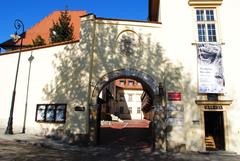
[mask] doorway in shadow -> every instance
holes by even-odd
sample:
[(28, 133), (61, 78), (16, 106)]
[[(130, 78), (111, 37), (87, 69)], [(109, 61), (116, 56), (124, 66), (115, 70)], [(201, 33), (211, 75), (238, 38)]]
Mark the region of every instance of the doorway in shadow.
[(225, 150), (225, 146), (224, 131), (224, 121), (223, 112), (221, 111), (211, 112), (213, 111), (206, 111), (204, 112), (205, 126), (205, 132), (206, 146), (206, 150), (214, 151), (217, 150)]
[(146, 86), (142, 85), (141, 80), (137, 80), (132, 78), (122, 77), (108, 83), (104, 86), (99, 95), (97, 100), (98, 108), (98, 126), (98, 136), (97, 140), (99, 145), (106, 145), (122, 147), (127, 147), (142, 148), (151, 147), (153, 138), (152, 135), (151, 121), (153, 119), (151, 114), (153, 107), (152, 99)]

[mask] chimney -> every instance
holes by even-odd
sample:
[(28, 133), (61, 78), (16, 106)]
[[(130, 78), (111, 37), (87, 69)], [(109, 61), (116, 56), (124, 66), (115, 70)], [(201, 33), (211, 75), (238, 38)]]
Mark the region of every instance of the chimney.
[(148, 16), (148, 20), (151, 22), (160, 22), (160, 17), (159, 13), (160, 9), (160, 0), (149, 0), (149, 7)]

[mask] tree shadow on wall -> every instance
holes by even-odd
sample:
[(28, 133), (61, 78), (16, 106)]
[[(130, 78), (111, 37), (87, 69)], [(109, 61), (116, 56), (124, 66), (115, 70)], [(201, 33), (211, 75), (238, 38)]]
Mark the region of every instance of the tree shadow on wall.
[[(89, 76), (92, 74), (92, 79), (90, 83), (92, 86), (96, 86), (97, 82), (105, 75), (110, 72), (121, 69), (135, 69), (149, 74), (154, 79), (160, 82), (165, 82), (165, 89), (168, 91), (178, 91), (184, 93), (183, 100), (184, 107), (187, 108), (192, 107), (194, 103), (195, 87), (191, 86), (191, 75), (183, 73), (183, 65), (179, 64), (175, 64), (168, 58), (160, 43), (153, 40), (153, 35), (156, 33), (140, 33), (144, 28), (134, 30), (136, 31), (138, 38), (138, 45), (132, 54), (128, 55), (118, 52), (119, 45), (118, 36), (124, 31), (119, 28), (119, 23), (109, 25), (109, 24), (100, 23), (96, 25), (95, 34), (92, 32), (94, 27), (89, 20), (85, 22), (81, 22), (81, 39), (79, 44), (77, 43), (70, 44), (65, 47), (63, 51), (55, 54), (55, 59), (53, 63), (55, 74), (54, 79), (42, 89), (45, 94), (45, 99), (51, 102), (60, 103), (67, 103), (71, 109), (68, 109), (66, 124), (58, 127), (65, 130), (76, 128), (78, 132), (85, 132), (87, 127), (85, 126), (87, 113), (84, 112), (80, 113), (74, 111), (73, 107), (76, 105), (82, 105), (87, 99), (88, 94)], [(166, 130), (168, 117), (164, 116), (160, 119), (162, 123), (157, 125), (157, 129), (162, 129), (166, 134)], [(166, 135), (159, 136), (164, 143)], [(94, 73), (89, 73), (91, 66)], [(94, 54), (91, 61), (92, 50), (94, 50)], [(85, 122), (80, 126), (77, 123)], [(96, 39), (92, 39), (94, 35)], [(160, 134), (163, 132), (159, 131)]]
[(87, 90), (82, 90), (87, 88), (88, 84), (88, 80), (84, 80), (85, 76), (89, 74), (88, 72), (89, 68), (86, 63), (88, 59), (88, 55), (84, 55), (79, 52), (79, 43), (74, 43), (65, 46), (61, 52), (55, 54), (55, 58), (53, 62), (53, 66), (55, 71), (54, 79), (42, 89), (45, 95), (44, 99), (52, 103), (67, 103), (67, 109), (66, 124), (58, 124), (52, 129), (46, 128), (44, 132), (64, 140), (69, 143), (77, 142), (86, 139), (85, 136), (80, 135), (75, 137), (70, 129), (76, 129), (77, 132), (86, 133), (86, 115), (85, 117), (86, 110), (86, 106), (84, 111), (75, 111), (73, 107), (80, 106), (84, 106), (83, 102), (86, 100), (87, 94)]
[[(148, 74), (154, 79), (160, 82), (164, 83), (164, 87), (166, 91), (174, 91), (183, 93), (182, 104), (184, 105), (184, 109), (186, 109), (188, 115), (193, 116), (194, 112), (193, 107), (195, 107), (196, 88), (192, 84), (192, 79), (190, 74), (184, 71), (184, 66), (180, 63), (175, 63), (168, 58), (164, 50), (164, 47), (161, 46), (161, 42), (156, 42), (154, 39), (154, 33), (140, 33), (136, 30), (133, 32), (136, 32), (139, 39), (138, 46), (134, 46), (134, 52), (128, 55), (120, 52), (118, 49), (121, 44), (118, 40), (120, 33), (128, 32), (129, 30), (128, 28), (126, 31), (118, 29), (117, 24), (115, 26), (111, 24), (107, 26), (101, 25), (97, 25), (96, 31), (101, 31), (96, 34), (95, 49), (94, 47), (96, 53), (95, 57), (96, 63), (93, 70), (99, 75), (93, 75), (93, 84), (95, 85), (100, 78), (105, 74), (111, 72), (115, 70), (124, 69), (135, 69), (144, 72)], [(158, 121), (159, 121), (154, 128), (157, 130), (155, 133), (160, 134), (157, 139), (165, 143), (167, 135), (172, 131), (172, 126), (168, 124), (170, 118), (167, 114), (168, 112), (166, 108), (164, 108), (165, 110), (161, 116)], [(182, 121), (186, 122), (186, 131), (187, 131), (192, 127), (190, 127), (192, 119), (191, 117), (187, 117)], [(193, 108), (190, 110), (188, 109)]]

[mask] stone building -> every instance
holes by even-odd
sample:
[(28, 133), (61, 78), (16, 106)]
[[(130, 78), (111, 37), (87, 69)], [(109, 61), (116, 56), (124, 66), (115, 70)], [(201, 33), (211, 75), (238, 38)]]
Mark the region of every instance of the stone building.
[[(67, 138), (69, 142), (80, 142), (87, 139), (91, 143), (97, 143), (99, 120), (99, 95), (102, 89), (111, 82), (120, 78), (134, 79), (142, 84), (143, 90), (147, 92), (152, 101), (151, 112), (154, 116), (151, 120), (153, 129), (153, 145), (158, 149), (173, 151), (195, 151), (218, 150), (231, 151), (240, 153), (240, 132), (239, 117), (240, 113), (239, 104), (240, 92), (238, 91), (240, 78), (236, 71), (239, 63), (236, 57), (238, 50), (238, 43), (240, 23), (233, 18), (239, 11), (240, 2), (236, 0), (188, 0), (184, 1), (174, 0), (149, 0), (149, 21), (134, 21), (114, 19), (99, 18), (92, 14), (81, 17), (80, 24), (80, 41), (44, 47), (26, 49), (22, 51), (18, 80), (13, 121), (13, 128), (15, 132), (22, 127), (25, 104), (29, 65), (28, 60), (29, 55), (34, 55), (31, 68), (31, 79), (29, 91), (26, 132), (56, 135)], [(1, 78), (0, 89), (0, 99), (2, 112), (0, 114), (0, 127), (6, 127), (10, 108), (12, 84), (14, 84), (15, 70), (19, 51), (12, 51), (0, 55)]]

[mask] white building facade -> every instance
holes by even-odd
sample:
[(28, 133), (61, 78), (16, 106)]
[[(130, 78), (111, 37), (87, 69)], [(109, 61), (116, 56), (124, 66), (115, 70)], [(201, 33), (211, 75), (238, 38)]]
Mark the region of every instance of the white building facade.
[[(237, 0), (191, 0), (183, 2), (177, 1), (171, 2), (162, 0), (160, 2), (159, 21), (162, 22), (162, 28), (165, 38), (163, 42), (164, 50), (174, 63), (182, 62), (185, 72), (191, 73), (191, 82), (196, 87), (195, 91), (196, 97), (187, 101), (194, 101), (190, 107), (184, 106), (184, 115), (186, 134), (187, 149), (194, 150), (208, 150), (212, 148), (207, 146), (207, 138), (209, 134), (217, 133), (213, 130), (217, 130), (219, 135), (215, 137), (215, 141), (222, 145), (217, 145), (220, 149), (228, 151), (238, 151), (239, 147), (239, 128), (237, 115), (239, 115), (238, 105), (239, 92), (237, 92), (238, 84), (234, 82), (240, 78), (234, 73), (237, 63), (234, 54), (237, 50), (237, 40), (240, 34), (237, 30), (240, 24), (231, 18), (237, 12), (237, 8), (240, 4)], [(216, 94), (218, 98), (211, 99), (211, 94)], [(208, 118), (213, 116), (215, 119)], [(216, 124), (212, 123), (209, 122), (215, 122)], [(191, 119), (187, 121), (190, 117)]]
[[(67, 136), (69, 142), (81, 141), (85, 137), (92, 142), (96, 141), (99, 106), (97, 99), (102, 89), (110, 82), (125, 77), (138, 80), (151, 96), (154, 116), (151, 120), (154, 125), (156, 125), (154, 143), (156, 148), (167, 150), (178, 151), (184, 150), (189, 151), (222, 150), (240, 153), (240, 126), (239, 122), (240, 110), (240, 95), (239, 86), (240, 77), (237, 73), (238, 63), (237, 55), (240, 23), (236, 21), (233, 17), (239, 13), (240, 0), (188, 0), (184, 1), (174, 0), (161, 0), (159, 4), (158, 17), (158, 23), (152, 22), (142, 22), (96, 18), (93, 14), (81, 18), (80, 41), (62, 45), (31, 49), (22, 51), (18, 80), (13, 120), (13, 128), (15, 132), (21, 130), (24, 117), (26, 98), (29, 64), (28, 59), (31, 54), (35, 57), (32, 62), (28, 104), (26, 133), (34, 133)], [(10, 109), (11, 98), (15, 75), (16, 65), (19, 51), (0, 54), (0, 72), (1, 76), (0, 80), (0, 100), (1, 104), (0, 123), (1, 128), (6, 128)], [(165, 127), (169, 127), (167, 138), (161, 132), (166, 131)], [(162, 93), (160, 83), (165, 91)], [(210, 137), (210, 146), (207, 142)]]
[(118, 109), (117, 111), (117, 115), (122, 119), (140, 120), (144, 119), (143, 118), (143, 114), (141, 108), (141, 95), (143, 91), (141, 90), (127, 89), (123, 89), (123, 90), (117, 92), (118, 103), (116, 103), (116, 107), (114, 108)]

